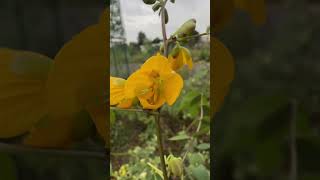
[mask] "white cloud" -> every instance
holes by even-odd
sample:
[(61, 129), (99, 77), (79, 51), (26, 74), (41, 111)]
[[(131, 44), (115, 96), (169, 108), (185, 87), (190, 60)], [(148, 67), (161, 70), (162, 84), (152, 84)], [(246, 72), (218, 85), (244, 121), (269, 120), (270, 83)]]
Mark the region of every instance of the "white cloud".
[[(128, 42), (136, 41), (137, 35), (139, 31), (145, 32), (148, 38), (162, 37), (160, 19), (157, 13), (154, 13), (151, 6), (144, 4), (142, 0), (120, 0), (121, 6), (122, 15), (127, 36)], [(204, 32), (210, 23), (210, 0), (176, 0), (175, 4), (168, 2), (167, 7), (169, 14), (170, 19), (167, 25), (167, 30), (168, 34), (172, 33), (183, 23), (187, 20), (194, 17), (197, 21), (197, 31)]]

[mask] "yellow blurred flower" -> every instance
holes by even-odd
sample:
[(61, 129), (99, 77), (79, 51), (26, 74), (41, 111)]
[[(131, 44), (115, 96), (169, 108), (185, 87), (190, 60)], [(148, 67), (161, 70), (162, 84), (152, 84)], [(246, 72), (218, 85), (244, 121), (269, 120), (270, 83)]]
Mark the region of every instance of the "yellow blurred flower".
[(190, 70), (193, 68), (193, 64), (191, 55), (188, 49), (184, 47), (180, 47), (178, 52), (176, 56), (169, 55), (169, 61), (171, 68), (175, 71), (179, 70), (179, 69), (185, 65), (187, 65)]
[(125, 88), (126, 80), (124, 79), (110, 76), (110, 105), (117, 105), (117, 107), (122, 108), (127, 108), (131, 107), (132, 103), (132, 99), (130, 99), (126, 98), (124, 88)]
[(140, 69), (135, 72), (130, 76), (125, 84), (125, 94), (127, 98), (131, 98), (138, 97), (141, 104), (144, 109), (151, 109), (155, 110), (162, 106), (166, 101), (170, 106), (174, 103), (179, 95), (183, 86), (183, 80), (180, 75), (173, 71), (167, 58), (159, 54), (151, 57), (142, 65)]

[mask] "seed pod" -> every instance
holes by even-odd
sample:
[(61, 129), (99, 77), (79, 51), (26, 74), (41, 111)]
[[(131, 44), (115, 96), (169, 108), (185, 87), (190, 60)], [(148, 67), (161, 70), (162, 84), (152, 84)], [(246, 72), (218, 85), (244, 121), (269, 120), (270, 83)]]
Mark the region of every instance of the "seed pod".
[(150, 5), (154, 4), (156, 1), (157, 0), (143, 0), (144, 3)]
[(152, 8), (155, 13), (157, 10), (160, 10), (158, 9), (162, 6), (161, 5), (160, 3), (157, 3), (153, 5)]
[(169, 18), (168, 13), (166, 7), (164, 10), (165, 20), (165, 24), (167, 24), (169, 20)]
[(174, 33), (173, 34), (174, 37), (175, 35), (179, 37), (179, 38), (182, 37), (192, 34), (195, 30), (196, 26), (196, 20), (194, 19), (190, 19), (187, 21), (179, 27), (179, 29)]

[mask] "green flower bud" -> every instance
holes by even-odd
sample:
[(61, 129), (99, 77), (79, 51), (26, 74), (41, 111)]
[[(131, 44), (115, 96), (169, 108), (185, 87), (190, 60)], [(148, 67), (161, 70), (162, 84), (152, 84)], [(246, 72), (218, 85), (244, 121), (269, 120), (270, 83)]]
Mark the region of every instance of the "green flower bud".
[(176, 44), (172, 50), (171, 51), (169, 55), (175, 58), (178, 54), (180, 50), (180, 45), (181, 44), (177, 43)]
[(172, 155), (171, 154), (168, 158), (168, 163), (167, 161), (168, 166), (168, 170), (176, 177), (179, 177), (183, 175), (183, 163), (181, 158), (177, 158)]
[(165, 24), (167, 24), (169, 20), (169, 18), (168, 14), (167, 9), (164, 9), (164, 14), (165, 12), (164, 16), (165, 14)]
[(190, 19), (180, 26), (178, 30), (175, 33), (174, 32), (172, 36), (177, 36), (179, 38), (192, 34), (195, 30), (196, 26), (196, 20), (194, 19)]
[(144, 3), (147, 4), (151, 5), (155, 3), (157, 1), (155, 0), (143, 0)]
[(161, 4), (159, 3), (157, 3), (153, 5), (152, 8), (155, 13), (161, 6)]

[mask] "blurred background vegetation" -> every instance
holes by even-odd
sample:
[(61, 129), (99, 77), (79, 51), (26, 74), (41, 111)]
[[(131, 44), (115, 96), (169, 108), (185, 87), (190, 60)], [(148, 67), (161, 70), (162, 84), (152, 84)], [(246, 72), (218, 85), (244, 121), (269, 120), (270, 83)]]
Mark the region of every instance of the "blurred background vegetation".
[[(319, 157), (320, 147), (319, 127), (320, 113), (319, 109), (320, 81), (320, 63), (319, 58), (320, 1), (295, 0), (275, 1), (267, 1), (267, 23), (261, 27), (256, 27), (252, 25), (247, 14), (239, 12), (225, 30), (217, 36), (231, 51), (235, 58), (236, 64), (236, 73), (234, 82), (232, 83), (231, 92), (227, 97), (221, 111), (216, 115), (212, 124), (213, 130), (212, 134), (213, 144), (211, 155), (213, 167), (213, 172), (214, 179), (231, 180), (271, 180), (282, 180), (289, 179), (292, 165), (297, 164), (297, 180), (313, 180), (320, 179)], [(291, 152), (297, 153), (296, 164)]]
[[(93, 0), (33, 0), (29, 1), (17, 0), (0, 0), (0, 20), (1, 24), (0, 43), (0, 48), (10, 48), (37, 52), (53, 58), (60, 48), (76, 34), (89, 25), (97, 23), (100, 14), (109, 1)], [(108, 163), (99, 160), (82, 157), (75, 157), (48, 155), (34, 153), (20, 154), (5, 153), (0, 150), (0, 180), (75, 180), (86, 180), (90, 179), (95, 180), (105, 180), (108, 172)], [(104, 143), (98, 137), (93, 124), (91, 123), (87, 125), (93, 127), (90, 138), (80, 142), (75, 143), (72, 147), (73, 150), (81, 150), (105, 152)], [(18, 143), (18, 138), (12, 139), (0, 139), (0, 143)], [(82, 113), (81, 118), (88, 122), (92, 122), (88, 114)]]

